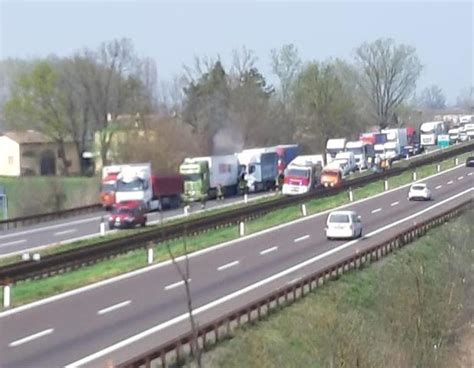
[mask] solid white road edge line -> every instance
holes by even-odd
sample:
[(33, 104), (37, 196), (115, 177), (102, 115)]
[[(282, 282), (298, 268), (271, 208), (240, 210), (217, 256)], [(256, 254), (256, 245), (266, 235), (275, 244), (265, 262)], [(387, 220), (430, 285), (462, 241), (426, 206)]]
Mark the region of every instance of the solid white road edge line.
[(51, 328), (31, 335), (21, 339), (15, 341), (10, 343), (9, 346), (12, 347), (16, 347), (26, 343), (42, 337), (50, 334), (55, 330)]
[(306, 235), (299, 237), (295, 239), (294, 240), (295, 244), (297, 242), (300, 242), (305, 240), (311, 237), (309, 236), (311, 235), (306, 234)]
[(78, 230), (76, 229), (68, 229), (70, 230), (66, 230), (54, 233), (55, 236), (59, 236), (75, 232)]
[[(0, 312), (0, 318), (27, 310), (65, 298), (79, 294), (100, 287), (119, 281), (140, 275), (147, 272), (170, 265), (173, 261), (169, 260), (127, 273), (89, 285), (72, 290), (59, 294), (2, 312)], [(194, 252), (189, 254), (188, 258), (199, 256), (240, 242), (248, 240), (279, 229), (284, 228), (316, 218), (327, 214), (333, 211), (345, 208), (377, 198), (393, 192), (400, 191), (407, 187), (412, 186), (413, 181), (404, 185), (382, 192), (371, 197), (362, 199), (331, 209), (275, 226), (255, 233)], [(457, 166), (444, 171), (419, 180), (416, 182), (422, 182), (458, 169), (465, 166), (461, 164)], [(176, 262), (186, 259), (182, 256), (176, 258)]]
[(122, 308), (130, 304), (131, 302), (131, 300), (126, 300), (128, 301), (121, 302), (106, 308), (102, 309), (97, 312), (98, 315), (102, 315), (116, 310), (120, 308)]
[[(361, 241), (363, 239), (356, 239), (341, 245), (328, 251), (289, 268), (237, 291), (220, 298), (193, 310), (192, 314), (196, 315), (235, 298), (270, 282), (280, 278), (304, 267), (320, 260), (351, 246)], [(76, 368), (93, 361), (121, 348), (168, 327), (188, 319), (189, 313), (185, 313), (153, 327), (119, 342), (106, 348), (67, 365), (63, 368)], [(472, 191), (474, 189), (471, 188), (450, 197), (414, 214), (389, 224), (370, 233), (365, 236), (366, 238), (380, 233), (388, 229), (419, 216), (435, 208), (443, 205)]]
[(263, 249), (260, 253), (260, 255), (264, 255), (274, 251), (278, 249), (278, 247), (277, 246), (273, 246), (275, 247), (268, 248), (264, 250)]
[(398, 201), (391, 203), (391, 205), (392, 207), (398, 205), (399, 203), (399, 201)]
[(372, 214), (382, 211), (382, 209), (380, 208), (378, 208), (371, 211)]
[(2, 244), (0, 244), (0, 248), (1, 247), (12, 245), (18, 244), (26, 242), (26, 239), (20, 239), (22, 240), (18, 240)]
[[(165, 286), (164, 290), (170, 290), (185, 284), (184, 280), (180, 280), (182, 281), (179, 281), (175, 283)], [(190, 278), (186, 281), (190, 282), (191, 280), (191, 278)]]
[(235, 266), (239, 264), (239, 261), (235, 261), (228, 263), (218, 267), (217, 270), (219, 271)]

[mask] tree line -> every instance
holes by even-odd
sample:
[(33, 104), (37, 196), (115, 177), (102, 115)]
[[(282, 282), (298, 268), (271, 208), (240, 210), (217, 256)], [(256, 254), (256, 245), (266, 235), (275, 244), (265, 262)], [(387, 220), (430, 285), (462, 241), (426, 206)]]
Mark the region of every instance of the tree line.
[[(74, 142), (79, 160), (84, 151), (95, 150), (104, 164), (116, 159), (125, 162), (151, 161), (155, 169), (173, 169), (185, 155), (232, 153), (246, 147), (298, 142), (309, 152), (322, 151), (327, 138), (340, 136), (356, 138), (358, 133), (369, 127), (400, 126), (413, 119), (414, 113), (420, 106), (432, 109), (445, 108), (446, 99), (439, 86), (432, 86), (424, 90), (419, 98), (414, 99), (416, 84), (422, 70), (422, 65), (414, 48), (388, 39), (380, 39), (357, 46), (352, 60), (332, 59), (321, 61), (303, 61), (294, 45), (288, 44), (271, 51), (271, 69), (277, 85), (268, 84), (267, 78), (257, 67), (257, 54), (244, 47), (233, 51), (231, 64), (226, 66), (220, 58), (196, 57), (193, 65), (185, 66), (182, 73), (167, 84), (158, 82), (156, 61), (138, 55), (131, 40), (121, 39), (102, 43), (95, 49), (86, 48), (66, 57), (53, 56), (37, 60), (6, 60), (0, 63), (0, 74), (4, 82), (0, 92), (0, 102), (5, 129), (34, 129), (43, 133), (57, 143), (67, 176), (68, 159), (64, 153), (65, 141)], [(115, 153), (115, 158), (110, 155), (114, 135), (126, 126), (130, 128)], [(96, 131), (99, 137), (96, 148), (91, 146)], [(472, 92), (464, 103), (472, 106)]]

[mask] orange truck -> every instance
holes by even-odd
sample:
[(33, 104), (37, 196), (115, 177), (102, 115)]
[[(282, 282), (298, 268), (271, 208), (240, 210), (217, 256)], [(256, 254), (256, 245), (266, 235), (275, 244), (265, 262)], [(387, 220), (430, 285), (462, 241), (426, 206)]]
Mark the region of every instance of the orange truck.
[(343, 181), (342, 177), (342, 173), (340, 169), (337, 167), (326, 167), (322, 170), (321, 174), (321, 178), (320, 181), (321, 185), (325, 187), (336, 188), (342, 186)]
[(101, 203), (106, 210), (111, 209), (116, 202), (115, 196), (118, 177), (122, 170), (122, 165), (114, 165), (110, 166), (104, 166), (102, 170), (102, 177), (101, 186), (100, 199)]

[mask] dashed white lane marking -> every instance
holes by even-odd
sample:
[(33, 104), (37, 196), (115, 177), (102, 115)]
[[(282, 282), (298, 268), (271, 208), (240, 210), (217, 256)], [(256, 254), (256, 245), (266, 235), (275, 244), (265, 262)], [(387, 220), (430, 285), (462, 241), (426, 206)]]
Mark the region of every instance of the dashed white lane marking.
[(235, 261), (228, 263), (217, 268), (218, 272), (219, 271), (235, 266), (239, 264), (239, 261)]
[(131, 302), (131, 300), (126, 300), (128, 301), (121, 302), (111, 306), (98, 311), (97, 313), (98, 315), (102, 315), (116, 310), (120, 308), (122, 308), (130, 304)]
[(382, 209), (380, 208), (378, 208), (373, 210), (372, 209), (371, 213), (376, 213), (382, 211)]
[(436, 189), (440, 189), (442, 186), (443, 185), (439, 185), (434, 188)]
[[(170, 290), (183, 285), (185, 284), (185, 281), (183, 280), (180, 281), (169, 285), (168, 285), (163, 289), (168, 290)], [(189, 282), (191, 281), (190, 277), (187, 281)]]
[(68, 229), (70, 230), (66, 230), (54, 233), (55, 236), (59, 236), (75, 232), (78, 230), (76, 229)]
[(260, 255), (263, 255), (274, 251), (278, 249), (278, 247), (277, 246), (273, 246), (275, 247), (268, 248), (260, 252)]
[(16, 347), (26, 343), (42, 337), (50, 334), (55, 330), (51, 328), (51, 329), (44, 330), (42, 331), (23, 338), (10, 343), (9, 346), (12, 347)]
[(309, 236), (311, 235), (306, 235), (302, 236), (298, 238), (294, 239), (294, 242), (300, 242), (305, 240), (311, 237)]
[(456, 179), (461, 180), (465, 177), (461, 176)]
[(447, 184), (449, 185), (453, 184), (453, 181), (448, 181)]
[(301, 277), (298, 277), (288, 282), (287, 284), (291, 284), (290, 285), (295, 283), (299, 281), (300, 279), (301, 281)]
[(2, 244), (0, 244), (0, 246), (6, 246), (18, 244), (23, 243), (27, 241), (26, 239), (20, 239), (22, 240), (18, 240)]
[(474, 174), (473, 173), (471, 172), (466, 175), (470, 176)]
[(399, 204), (399, 201), (398, 201), (391, 203), (391, 206), (395, 206)]

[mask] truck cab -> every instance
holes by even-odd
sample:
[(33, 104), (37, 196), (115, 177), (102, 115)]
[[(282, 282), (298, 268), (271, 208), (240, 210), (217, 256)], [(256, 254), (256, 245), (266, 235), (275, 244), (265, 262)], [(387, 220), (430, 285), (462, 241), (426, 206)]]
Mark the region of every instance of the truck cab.
[(184, 182), (184, 186), (183, 201), (188, 202), (197, 201), (207, 197), (209, 188), (209, 172), (208, 163), (205, 161), (194, 161), (190, 159), (186, 159), (181, 165), (179, 169), (180, 174), (183, 176)]
[(369, 162), (373, 162), (375, 155), (374, 150), (372, 144), (368, 144), (362, 141), (354, 141), (350, 142), (347, 142), (346, 147), (346, 152), (353, 152), (357, 165), (359, 169), (366, 169), (370, 166)]
[(320, 183), (320, 178), (323, 162), (323, 155), (307, 155), (305, 156), (298, 156), (290, 163), (285, 171), (284, 183), (283, 184), (282, 193), (286, 195), (297, 195), (306, 193), (316, 188)]
[(326, 187), (335, 188), (342, 186), (343, 181), (342, 177), (342, 173), (339, 167), (330, 165), (331, 166), (327, 166), (322, 170), (321, 174), (321, 178), (320, 181), (322, 186)]
[(351, 152), (340, 152), (338, 153), (337, 153), (333, 162), (333, 163), (338, 164), (339, 164), (343, 174), (343, 176), (349, 175), (352, 172), (356, 171), (358, 167), (355, 158), (354, 154)]
[(345, 149), (346, 143), (346, 139), (344, 138), (339, 138), (335, 139), (328, 139), (326, 146), (326, 163), (329, 163), (333, 161), (336, 157), (336, 156), (339, 152), (343, 152)]

